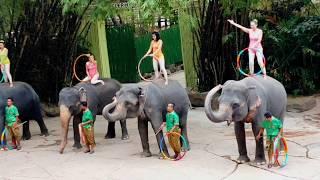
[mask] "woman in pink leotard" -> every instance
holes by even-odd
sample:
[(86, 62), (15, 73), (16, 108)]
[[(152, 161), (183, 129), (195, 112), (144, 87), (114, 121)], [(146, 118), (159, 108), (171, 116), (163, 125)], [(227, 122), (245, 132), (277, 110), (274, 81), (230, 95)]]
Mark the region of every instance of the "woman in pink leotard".
[(99, 78), (99, 73), (97, 67), (97, 62), (95, 60), (93, 55), (91, 54), (86, 55), (88, 56), (89, 60), (86, 64), (86, 71), (87, 77), (82, 80), (85, 81), (89, 81), (92, 83), (90, 84), (94, 84), (101, 83), (103, 85), (104, 85), (104, 81), (100, 80), (98, 80)]
[(266, 69), (264, 65), (263, 58), (263, 48), (261, 43), (263, 35), (263, 31), (261, 29), (257, 28), (258, 23), (259, 22), (255, 19), (250, 22), (250, 28), (247, 28), (240, 25), (236, 23), (232, 20), (228, 20), (228, 22), (235, 26), (239, 28), (243, 31), (249, 34), (250, 43), (249, 44), (249, 51), (248, 49), (249, 55), (249, 66), (251, 76), (253, 73), (254, 75), (254, 59), (256, 55), (257, 57), (258, 63), (260, 67), (262, 70), (264, 77), (266, 76)]

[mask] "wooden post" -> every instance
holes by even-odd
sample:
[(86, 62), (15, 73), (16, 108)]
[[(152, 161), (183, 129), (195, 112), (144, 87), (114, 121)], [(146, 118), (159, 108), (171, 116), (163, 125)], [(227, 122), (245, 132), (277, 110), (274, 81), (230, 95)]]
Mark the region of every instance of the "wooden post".
[(180, 16), (179, 17), (179, 22), (181, 41), (182, 57), (184, 66), (184, 70), (185, 74), (187, 88), (197, 91), (198, 90), (197, 83), (198, 80), (196, 71), (194, 66), (193, 59), (193, 38), (190, 17)]
[(111, 76), (110, 72), (109, 59), (107, 45), (105, 22), (101, 20), (99, 21), (92, 22), (92, 24), (88, 34), (88, 39), (91, 44), (90, 51), (94, 54), (98, 64), (100, 76), (100, 78), (110, 78)]

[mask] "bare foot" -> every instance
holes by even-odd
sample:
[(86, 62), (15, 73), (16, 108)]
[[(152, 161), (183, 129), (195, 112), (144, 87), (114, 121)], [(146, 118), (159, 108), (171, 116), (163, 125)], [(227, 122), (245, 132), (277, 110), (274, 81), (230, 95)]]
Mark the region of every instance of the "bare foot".
[(167, 82), (166, 80), (165, 85), (168, 85), (168, 81)]
[(10, 87), (13, 87), (13, 83), (10, 83)]

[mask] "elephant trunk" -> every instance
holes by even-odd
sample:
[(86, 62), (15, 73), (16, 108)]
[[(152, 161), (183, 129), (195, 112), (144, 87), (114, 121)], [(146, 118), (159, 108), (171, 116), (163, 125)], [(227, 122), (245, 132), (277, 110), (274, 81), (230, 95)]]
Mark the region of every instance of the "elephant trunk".
[[(224, 121), (228, 121), (229, 124), (231, 122), (230, 113), (230, 107), (226, 105), (222, 104), (219, 104), (219, 111), (215, 112), (212, 110), (212, 106), (211, 105), (212, 99), (215, 93), (216, 93), (223, 87), (220, 85), (218, 85), (211, 90), (210, 90), (205, 100), (205, 112), (209, 120), (210, 120), (215, 123), (219, 123)], [(231, 114), (232, 116), (232, 113)]]
[(71, 118), (71, 114), (69, 110), (69, 108), (64, 105), (60, 105), (60, 112), (61, 128), (61, 138), (60, 153), (62, 154), (67, 143), (67, 138), (69, 126), (69, 123)]
[[(105, 119), (111, 122), (114, 122), (118, 120), (122, 120), (126, 118), (127, 111), (123, 109), (121, 105), (118, 105), (118, 103), (117, 99), (113, 99), (115, 100), (111, 103), (107, 105), (103, 108), (102, 114)], [(115, 108), (113, 112), (111, 114), (110, 111), (114, 108)]]

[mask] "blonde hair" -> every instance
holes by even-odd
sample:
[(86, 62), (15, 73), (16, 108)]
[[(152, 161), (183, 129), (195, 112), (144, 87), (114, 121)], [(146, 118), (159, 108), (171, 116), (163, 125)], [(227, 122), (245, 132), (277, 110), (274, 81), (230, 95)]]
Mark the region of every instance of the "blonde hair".
[(258, 25), (258, 20), (257, 19), (254, 19), (250, 21), (254, 23), (257, 25)]

